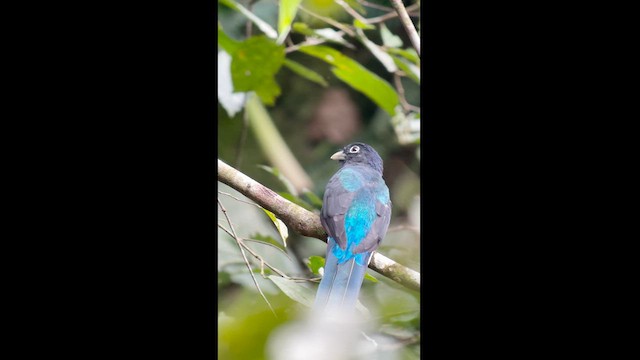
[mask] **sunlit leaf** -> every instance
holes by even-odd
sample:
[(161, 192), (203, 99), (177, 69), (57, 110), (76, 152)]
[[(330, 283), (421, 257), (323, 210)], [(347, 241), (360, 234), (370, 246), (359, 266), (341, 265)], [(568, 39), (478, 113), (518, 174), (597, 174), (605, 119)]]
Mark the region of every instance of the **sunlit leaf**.
[(292, 25), (292, 30), (295, 32), (305, 35), (313, 35), (314, 31), (305, 23), (301, 22), (294, 22)]
[(288, 229), (286, 225), (271, 212), (268, 210), (263, 208), (263, 210), (269, 217), (272, 221), (276, 227), (280, 235), (283, 240), (283, 243), (285, 247), (287, 246), (286, 242), (288, 237)]
[(306, 79), (316, 83), (324, 87), (328, 87), (328, 84), (324, 78), (321, 75), (297, 62), (287, 59), (284, 60), (284, 65), (292, 71)]
[(275, 81), (274, 77), (283, 64), (285, 55), (283, 46), (277, 45), (274, 42), (263, 36), (254, 36), (241, 43), (233, 54), (233, 59), (231, 65), (231, 71), (235, 91), (255, 91), (263, 102), (268, 105), (273, 105), (275, 99), (281, 92), (280, 88)]
[(319, 45), (317, 46), (307, 46), (301, 47), (299, 51), (318, 58), (334, 66), (331, 71), (341, 80), (367, 96), (391, 116), (395, 115), (395, 109), (399, 104), (399, 96), (390, 84), (355, 61), (332, 48)]
[(254, 23), (264, 34), (270, 38), (275, 39), (278, 37), (276, 30), (274, 29), (267, 23), (255, 15), (244, 7), (233, 0), (219, 0), (219, 2), (225, 5), (230, 8), (240, 12)]
[(320, 268), (324, 267), (325, 263), (325, 259), (323, 257), (319, 256), (310, 256), (307, 262), (306, 263), (309, 268), (313, 274), (320, 275), (320, 271), (319, 273)]
[(401, 56), (407, 59), (416, 65), (420, 66), (420, 58), (417, 54), (415, 50), (412, 48), (405, 49), (393, 48), (388, 48), (387, 51), (392, 54), (396, 54)]
[(392, 34), (383, 22), (380, 25), (380, 30), (381, 36), (384, 46), (394, 48), (402, 47), (403, 43), (399, 36)]
[(304, 305), (308, 307), (312, 307), (315, 297), (314, 291), (305, 286), (298, 282), (273, 275), (267, 277), (290, 298), (295, 301)]
[(368, 273), (365, 273), (364, 278), (365, 279), (375, 283), (379, 282), (378, 281), (377, 279)]
[(356, 28), (367, 30), (375, 29), (375, 26), (370, 24), (367, 24), (363, 22), (358, 19), (354, 19), (354, 21), (353, 23)]
[(302, 0), (281, 0), (279, 4), (278, 27), (279, 36), (277, 40), (278, 45), (282, 43), (290, 31), (292, 22), (296, 15), (297, 10), (299, 5)]

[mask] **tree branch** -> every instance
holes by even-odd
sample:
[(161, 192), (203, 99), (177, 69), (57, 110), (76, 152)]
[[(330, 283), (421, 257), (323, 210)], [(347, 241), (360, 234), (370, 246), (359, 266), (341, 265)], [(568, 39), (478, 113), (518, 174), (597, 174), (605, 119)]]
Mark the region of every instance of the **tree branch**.
[(419, 56), (420, 56), (420, 39), (417, 32), (415, 27), (410, 18), (404, 5), (401, 0), (390, 0), (394, 8), (397, 12), (400, 18), (401, 22), (407, 33), (413, 45)]
[[(326, 242), (327, 235), (321, 224), (319, 216), (283, 198), (270, 189), (218, 159), (218, 180), (230, 186), (266, 209), (272, 212), (291, 229), (305, 236), (316, 238)], [(420, 290), (420, 273), (406, 267), (390, 259), (379, 253), (374, 253), (369, 268), (395, 281), (404, 286), (414, 290)]]

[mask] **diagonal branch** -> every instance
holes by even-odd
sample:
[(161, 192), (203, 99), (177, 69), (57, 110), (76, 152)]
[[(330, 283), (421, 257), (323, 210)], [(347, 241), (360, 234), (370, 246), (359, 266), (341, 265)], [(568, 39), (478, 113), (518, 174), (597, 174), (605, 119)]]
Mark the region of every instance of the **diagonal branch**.
[[(327, 242), (327, 235), (320, 222), (319, 216), (283, 198), (268, 188), (218, 159), (218, 180), (230, 186), (266, 209), (272, 212), (290, 228), (304, 236), (313, 237)], [(378, 253), (374, 253), (369, 268), (411, 289), (420, 290), (420, 273), (406, 267)]]
[(401, 0), (390, 0), (394, 8), (397, 12), (400, 18), (401, 22), (407, 33), (413, 45), (419, 56), (421, 55), (420, 48), (420, 39), (415, 27), (410, 18), (404, 5)]

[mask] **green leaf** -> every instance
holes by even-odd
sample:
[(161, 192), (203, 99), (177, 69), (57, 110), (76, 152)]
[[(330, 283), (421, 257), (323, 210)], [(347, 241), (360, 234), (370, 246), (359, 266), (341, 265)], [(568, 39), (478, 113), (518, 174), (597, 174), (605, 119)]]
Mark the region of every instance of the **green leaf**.
[(407, 59), (412, 62), (419, 67), (420, 63), (420, 59), (416, 52), (413, 48), (404, 49), (394, 48), (390, 48), (386, 50), (392, 54), (396, 54), (401, 56)]
[(319, 256), (310, 256), (307, 262), (307, 265), (313, 274), (320, 275), (319, 270), (320, 268), (324, 267), (325, 263), (325, 259), (323, 257)]
[(358, 19), (354, 19), (354, 23), (353, 23), (356, 28), (359, 28), (364, 30), (368, 30), (375, 29), (375, 26), (370, 24), (367, 24), (363, 22)]
[(284, 65), (291, 70), (304, 78), (320, 85), (324, 87), (328, 87), (328, 84), (322, 76), (316, 72), (294, 61), (287, 59), (284, 60)]
[(394, 55), (390, 55), (395, 63), (400, 69), (406, 73), (408, 77), (415, 81), (418, 84), (420, 84), (420, 80), (419, 76), (420, 76), (419, 68), (403, 59)]
[(309, 35), (314, 35), (314, 31), (305, 23), (299, 22), (294, 22), (292, 26), (292, 30), (296, 32), (301, 34), (311, 36)]
[(285, 247), (287, 246), (286, 242), (288, 237), (288, 229), (286, 225), (271, 212), (268, 210), (263, 208), (263, 211), (267, 214), (274, 224), (275, 225), (278, 232), (283, 240), (283, 243)]
[(341, 80), (368, 97), (391, 116), (395, 115), (395, 109), (399, 104), (399, 96), (390, 84), (355, 61), (344, 55), (332, 48), (318, 45), (319, 46), (307, 46), (301, 47), (299, 51), (318, 58), (334, 66), (331, 71)]
[(238, 11), (244, 15), (249, 19), (266, 35), (270, 38), (275, 39), (278, 37), (277, 32), (267, 23), (255, 15), (244, 7), (233, 0), (219, 0), (219, 2), (234, 10)]
[(223, 49), (229, 54), (232, 55), (239, 46), (240, 46), (241, 42), (233, 39), (224, 33), (223, 29), (220, 23), (218, 23), (218, 35), (217, 37), (218, 41), (218, 45)]
[(274, 77), (281, 67), (284, 61), (285, 54), (283, 46), (276, 45), (274, 42), (263, 36), (254, 36), (241, 43), (233, 54), (233, 59), (231, 65), (231, 73), (235, 91), (247, 92), (248, 91), (255, 91), (264, 103), (268, 105), (273, 105), (277, 96), (280, 95), (281, 90), (276, 82)]
[(377, 279), (368, 273), (365, 273), (364, 278), (365, 279), (369, 280), (375, 283), (379, 282), (378, 281)]
[(399, 36), (392, 34), (383, 22), (382, 24), (381, 22), (380, 29), (381, 36), (384, 46), (395, 48), (402, 47), (403, 43)]
[(299, 5), (302, 0), (281, 0), (279, 5), (278, 26), (279, 38), (278, 36), (277, 43), (279, 44), (283, 43), (291, 28), (292, 22), (296, 15), (297, 10)]
[(315, 294), (313, 290), (305, 286), (300, 283), (293, 280), (286, 279), (278, 276), (271, 275), (267, 277), (274, 282), (274, 284), (283, 291), (283, 293), (293, 300), (304, 305), (308, 307), (312, 307), (315, 298)]

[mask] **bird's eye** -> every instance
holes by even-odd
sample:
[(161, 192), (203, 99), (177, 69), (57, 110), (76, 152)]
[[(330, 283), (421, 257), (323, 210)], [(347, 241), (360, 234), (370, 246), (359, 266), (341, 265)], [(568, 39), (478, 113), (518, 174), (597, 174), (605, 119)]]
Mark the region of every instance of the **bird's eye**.
[(352, 146), (349, 150), (350, 153), (358, 153), (360, 149), (359, 146), (353, 145), (355, 146)]

